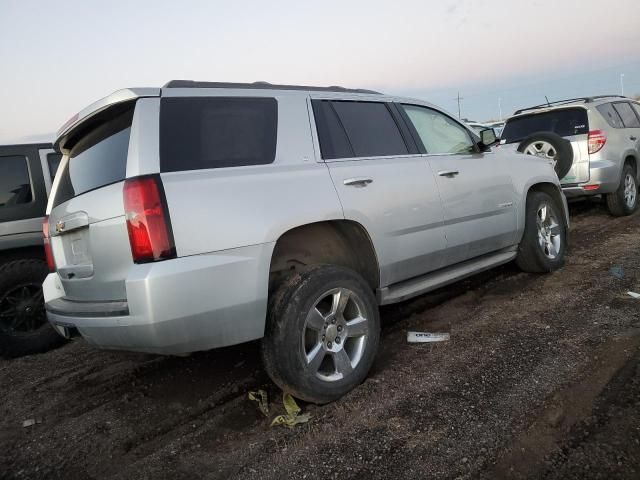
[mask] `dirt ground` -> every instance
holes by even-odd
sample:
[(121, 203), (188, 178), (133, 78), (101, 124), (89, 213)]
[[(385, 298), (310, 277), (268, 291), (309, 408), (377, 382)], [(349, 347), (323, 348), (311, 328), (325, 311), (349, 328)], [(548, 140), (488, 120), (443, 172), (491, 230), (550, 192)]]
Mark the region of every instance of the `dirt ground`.
[[(264, 387), (270, 394), (273, 415), (282, 411), (281, 394), (261, 370), (256, 343), (180, 358), (96, 351), (78, 340), (50, 353), (0, 362), (0, 478), (101, 478), (144, 479), (250, 478), (269, 479), (294, 478), (433, 478), (640, 479), (640, 300), (625, 295), (628, 290), (640, 292), (640, 215), (614, 219), (597, 203), (572, 205), (571, 249), (565, 269), (550, 275), (526, 275), (510, 265), (481, 275), (426, 296), (382, 310), (383, 328), (382, 349), (368, 380), (340, 401), (321, 407), (300, 403), (313, 420), (293, 429), (269, 427), (269, 422), (247, 398), (247, 391)], [(452, 340), (437, 344), (406, 344), (406, 330), (450, 331)], [(611, 267), (623, 267), (623, 279), (610, 274)], [(27, 418), (40, 422), (23, 428)]]

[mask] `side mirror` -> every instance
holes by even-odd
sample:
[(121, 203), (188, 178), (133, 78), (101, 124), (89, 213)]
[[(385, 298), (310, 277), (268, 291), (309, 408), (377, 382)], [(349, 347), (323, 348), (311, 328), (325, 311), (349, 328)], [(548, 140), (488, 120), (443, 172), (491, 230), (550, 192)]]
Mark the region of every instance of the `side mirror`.
[(482, 147), (489, 147), (497, 143), (497, 138), (495, 132), (493, 128), (487, 128), (480, 131), (480, 135)]
[(483, 152), (488, 150), (491, 146), (496, 144), (498, 141), (495, 130), (492, 128), (485, 128), (484, 130), (480, 130), (480, 148)]

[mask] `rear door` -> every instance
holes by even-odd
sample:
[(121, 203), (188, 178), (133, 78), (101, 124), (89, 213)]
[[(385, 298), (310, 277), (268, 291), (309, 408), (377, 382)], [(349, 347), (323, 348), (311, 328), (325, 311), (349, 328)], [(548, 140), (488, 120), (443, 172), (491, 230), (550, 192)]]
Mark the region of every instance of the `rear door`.
[(445, 260), (447, 265), (453, 264), (513, 245), (517, 228), (517, 199), (509, 172), (512, 168), (507, 157), (490, 153), (478, 153), (474, 141), (466, 128), (452, 118), (437, 110), (418, 105), (403, 104), (403, 109), (420, 142), (419, 146), (426, 154), (435, 175), (443, 206), (447, 248)]
[(371, 236), (379, 258), (382, 287), (443, 267), (445, 243), (442, 208), (434, 176), (426, 159), (418, 154), (416, 146), (393, 104), (370, 101), (334, 101), (317, 99), (312, 102), (322, 157), (328, 167), (347, 219), (356, 221), (365, 227)]
[(133, 264), (124, 214), (122, 189), (126, 173), (127, 159), (135, 102), (129, 102), (111, 107), (91, 118), (65, 146), (71, 148), (63, 158), (53, 185), (49, 208), (49, 224), (53, 257), (67, 298), (71, 300), (98, 301), (126, 300), (125, 281), (128, 269)]

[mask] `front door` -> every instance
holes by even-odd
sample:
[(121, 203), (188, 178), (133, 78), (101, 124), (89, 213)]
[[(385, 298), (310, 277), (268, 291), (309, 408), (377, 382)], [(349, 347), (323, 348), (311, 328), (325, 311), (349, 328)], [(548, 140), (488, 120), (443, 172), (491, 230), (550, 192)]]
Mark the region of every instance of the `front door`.
[(479, 153), (467, 129), (452, 118), (434, 109), (416, 105), (401, 105), (420, 139), (435, 176), (443, 206), (447, 247), (445, 261), (447, 266), (513, 245), (517, 228), (517, 202), (507, 159), (492, 153)]

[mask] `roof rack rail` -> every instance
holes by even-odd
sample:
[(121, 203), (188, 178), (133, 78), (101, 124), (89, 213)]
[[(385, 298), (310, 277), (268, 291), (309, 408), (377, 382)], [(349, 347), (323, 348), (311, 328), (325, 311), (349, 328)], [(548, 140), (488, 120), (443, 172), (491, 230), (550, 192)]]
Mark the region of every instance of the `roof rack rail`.
[(272, 84), (264, 81), (259, 81), (251, 83), (215, 82), (207, 82), (188, 80), (172, 80), (165, 84), (162, 88), (225, 88), (248, 89), (261, 89), (284, 90), (319, 91), (353, 93), (376, 94), (382, 94), (379, 92), (366, 89), (349, 89), (344, 87), (338, 86), (321, 87), (315, 86), (291, 85)]
[(577, 102), (591, 103), (595, 100), (603, 98), (628, 98), (620, 95), (596, 95), (598, 96), (582, 97), (574, 98), (555, 101), (542, 104), (517, 110), (514, 113), (515, 116), (526, 111), (535, 110), (549, 107), (554, 106), (562, 105)]

